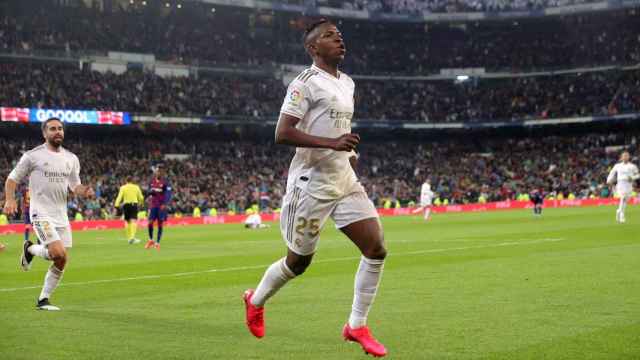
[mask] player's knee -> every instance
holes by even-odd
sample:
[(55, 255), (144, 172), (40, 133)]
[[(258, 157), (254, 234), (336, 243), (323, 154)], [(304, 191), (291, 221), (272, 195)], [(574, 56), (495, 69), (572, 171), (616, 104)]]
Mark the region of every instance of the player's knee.
[(299, 276), (303, 274), (309, 266), (311, 264), (307, 262), (297, 262), (289, 269), (297, 276)]
[(384, 246), (380, 244), (369, 248), (363, 254), (366, 258), (373, 259), (381, 260), (385, 259), (387, 255), (387, 251), (385, 247)]
[(52, 261), (57, 264), (62, 264), (66, 263), (67, 259), (67, 255), (65, 251), (64, 250), (62, 251), (51, 251), (49, 252), (49, 256)]
[(294, 261), (288, 260), (286, 266), (297, 276), (302, 275), (306, 270), (309, 266), (311, 262), (311, 259), (303, 258), (292, 259)]
[(66, 266), (67, 262), (68, 259), (67, 259), (66, 255), (65, 255), (53, 261), (55, 266), (60, 270), (64, 270)]

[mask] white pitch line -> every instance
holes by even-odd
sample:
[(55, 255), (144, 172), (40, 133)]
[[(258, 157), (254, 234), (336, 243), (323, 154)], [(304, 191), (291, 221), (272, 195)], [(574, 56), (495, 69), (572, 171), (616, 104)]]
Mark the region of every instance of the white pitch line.
[[(156, 279), (170, 277), (179, 277), (203, 274), (211, 273), (226, 272), (242, 271), (260, 269), (264, 269), (271, 264), (213, 269), (200, 271), (184, 272), (167, 274), (139, 276), (113, 279), (95, 280), (83, 282), (73, 282), (63, 283), (58, 286), (79, 286), (128, 281)], [(563, 238), (548, 238), (529, 241), (505, 242), (494, 244), (436, 249), (431, 249), (397, 253), (391, 253), (390, 256), (394, 257), (426, 254), (487, 248), (509, 246), (528, 245), (551, 242), (556, 242), (564, 240)], [(358, 260), (361, 256), (354, 256), (350, 257), (344, 257), (328, 259), (322, 259), (314, 261), (314, 263), (325, 263), (345, 261)], [(0, 292), (13, 292), (22, 290), (41, 289), (41, 285), (33, 286), (11, 288), (0, 288)]]

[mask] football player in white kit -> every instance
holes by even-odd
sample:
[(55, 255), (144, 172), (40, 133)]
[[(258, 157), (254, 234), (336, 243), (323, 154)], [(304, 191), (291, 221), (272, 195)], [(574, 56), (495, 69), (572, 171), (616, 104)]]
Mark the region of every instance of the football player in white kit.
[(431, 207), (434, 195), (436, 194), (431, 190), (431, 186), (428, 180), (425, 180), (421, 187), (420, 202), (420, 206), (412, 212), (417, 213), (424, 211), (424, 220), (427, 221), (430, 219)]
[(260, 214), (259, 211), (255, 212), (254, 213), (251, 209), (247, 210), (247, 217), (245, 220), (244, 224), (245, 228), (250, 229), (261, 229), (271, 227), (267, 224), (262, 223), (262, 219)]
[(354, 150), (360, 140), (359, 135), (351, 133), (351, 121), (354, 109), (354, 82), (350, 77), (338, 70), (338, 66), (345, 56), (345, 47), (341, 33), (334, 25), (326, 20), (321, 20), (308, 27), (304, 37), (305, 49), (313, 59), (313, 65), (292, 81), (288, 88), (276, 129), (276, 143), (296, 146), (296, 152), (290, 166), (287, 184), (287, 191), (284, 197), (280, 223), (282, 236), (288, 247), (287, 256), (270, 265), (255, 291), (248, 289), (243, 296), (246, 310), (246, 324), (253, 335), (259, 338), (264, 337), (264, 305), (285, 283), (302, 274), (310, 264), (317, 247), (320, 233), (327, 219), (332, 218), (336, 225), (359, 249), (362, 255), (355, 279), (354, 298), (350, 316), (342, 331), (343, 339), (360, 343), (365, 352), (378, 357), (387, 355), (385, 347), (374, 338), (366, 324), (368, 313), (376, 295), (386, 255), (382, 229), (376, 209), (359, 182), (350, 162), (355, 155)]
[(615, 191), (620, 198), (619, 206), (616, 212), (616, 219), (619, 223), (623, 223), (626, 221), (625, 216), (626, 205), (632, 194), (633, 190), (633, 183), (640, 178), (640, 175), (637, 166), (630, 162), (630, 156), (629, 152), (625, 151), (620, 155), (620, 162), (614, 165), (607, 178), (607, 184), (612, 185), (615, 181), (616, 187)]
[(28, 240), (24, 242), (21, 263), (23, 270), (29, 271), (34, 255), (53, 262), (46, 273), (43, 288), (37, 302), (37, 310), (61, 310), (57, 307), (50, 304), (49, 299), (61, 280), (67, 261), (67, 249), (72, 247), (72, 238), (71, 229), (67, 215), (67, 198), (69, 188), (77, 195), (88, 197), (93, 196), (93, 190), (89, 187), (82, 185), (79, 177), (80, 167), (78, 156), (63, 148), (64, 132), (63, 123), (57, 118), (51, 118), (42, 123), (42, 131), (46, 142), (23, 154), (17, 165), (9, 175), (5, 183), (6, 202), (3, 209), (6, 215), (13, 215), (17, 209), (15, 197), (16, 186), (25, 178), (29, 177), (29, 190), (31, 195), (30, 212), (33, 228), (40, 242), (37, 246)]

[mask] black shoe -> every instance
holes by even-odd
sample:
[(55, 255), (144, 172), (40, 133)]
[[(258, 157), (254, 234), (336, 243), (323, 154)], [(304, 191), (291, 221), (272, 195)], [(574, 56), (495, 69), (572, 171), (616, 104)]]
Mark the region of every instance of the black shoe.
[(21, 260), (20, 264), (22, 268), (24, 271), (28, 271), (31, 267), (31, 263), (33, 259), (33, 255), (29, 253), (28, 248), (34, 244), (32, 242), (27, 240), (28, 241), (24, 241), (23, 246), (23, 252), (21, 256)]
[(45, 299), (38, 300), (38, 302), (36, 308), (39, 310), (55, 311), (59, 311), (60, 309), (59, 307), (55, 306), (50, 303), (48, 298), (43, 298)]

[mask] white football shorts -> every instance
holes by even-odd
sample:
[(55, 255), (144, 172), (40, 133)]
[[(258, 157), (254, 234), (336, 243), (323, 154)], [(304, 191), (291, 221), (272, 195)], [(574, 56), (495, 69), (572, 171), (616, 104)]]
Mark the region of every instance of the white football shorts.
[(32, 225), (35, 233), (39, 240), (41, 244), (47, 246), (56, 241), (62, 241), (65, 248), (72, 248), (72, 233), (70, 225), (63, 227), (56, 227), (51, 224), (48, 220), (44, 219), (39, 219), (37, 220), (32, 220)]
[(617, 193), (619, 197), (631, 197), (633, 191), (633, 187), (631, 183), (621, 182), (616, 185), (616, 193)]
[(320, 233), (327, 219), (331, 217), (338, 229), (361, 220), (379, 217), (376, 208), (365, 192), (354, 192), (342, 198), (326, 200), (313, 197), (297, 187), (284, 196), (280, 222), (280, 227), (283, 238), (290, 250), (297, 254), (305, 256), (312, 254), (316, 251)]

